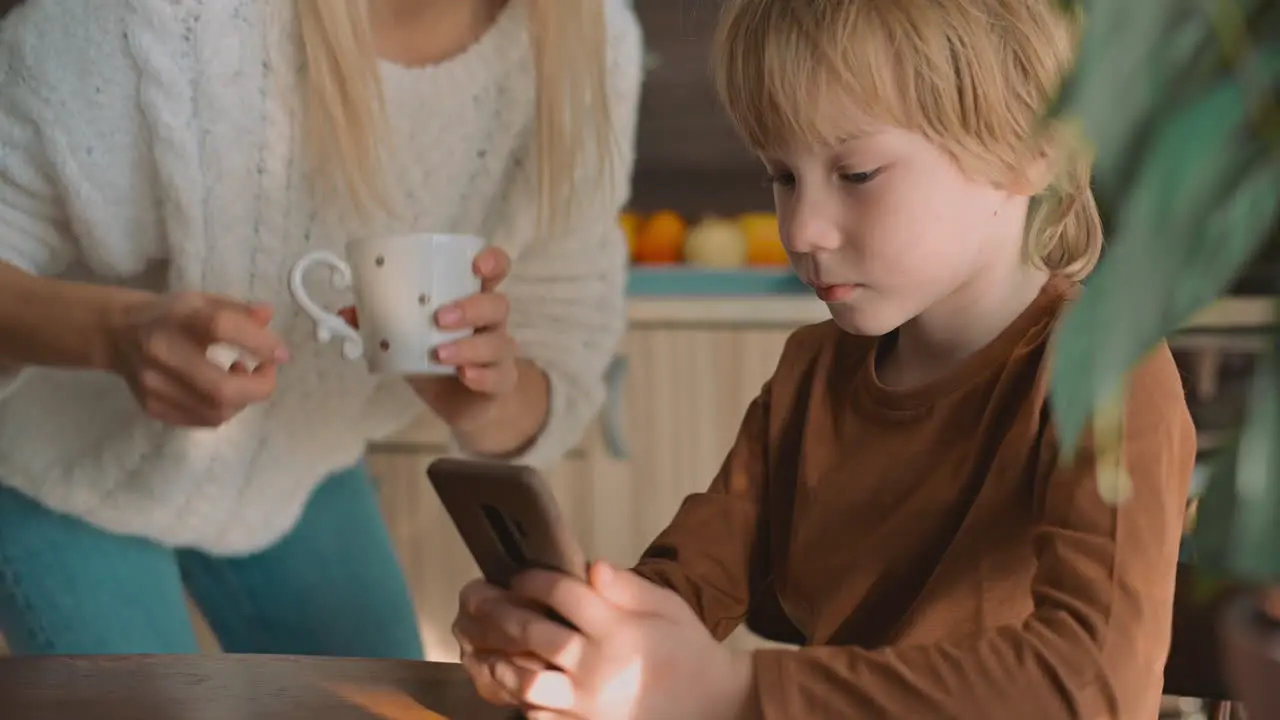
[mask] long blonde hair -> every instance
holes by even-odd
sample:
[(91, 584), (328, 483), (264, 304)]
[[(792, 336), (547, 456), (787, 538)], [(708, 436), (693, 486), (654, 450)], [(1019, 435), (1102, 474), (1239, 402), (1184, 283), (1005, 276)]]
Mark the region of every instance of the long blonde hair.
[(794, 139), (823, 144), (881, 123), (918, 132), (951, 154), (966, 172), (998, 183), (1017, 182), (1036, 165), (1052, 165), (1052, 178), (1033, 203), (1026, 240), (1027, 260), (1056, 273), (1082, 279), (1095, 266), (1103, 247), (1102, 225), (1091, 187), (1092, 158), (1064, 127), (1043, 122), (1045, 111), (1073, 60), (1078, 31), (1077, 19), (1062, 12), (1053, 0), (967, 0), (961, 3), (932, 0), (726, 0), (715, 43), (714, 61), (719, 94), (746, 141), (760, 152)]
[[(536, 155), (539, 199), (538, 222), (541, 233), (556, 232), (565, 221), (573, 202), (584, 193), (601, 191), (599, 179), (612, 177), (613, 138), (607, 93), (607, 41), (604, 0), (528, 0), (528, 30), (533, 51), (536, 93)], [(370, 0), (295, 0), (306, 67), (306, 99), (309, 145), (320, 176), (344, 189), (358, 213), (392, 210), (384, 170), (388, 124), (371, 26)]]

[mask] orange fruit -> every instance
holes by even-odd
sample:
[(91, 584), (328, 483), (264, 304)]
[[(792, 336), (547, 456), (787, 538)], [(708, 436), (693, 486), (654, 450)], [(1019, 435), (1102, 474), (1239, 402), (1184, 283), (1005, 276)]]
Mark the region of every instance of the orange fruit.
[(750, 266), (777, 266), (789, 264), (788, 256), (781, 241), (779, 224), (775, 213), (765, 212), (751, 212), (739, 216), (737, 222), (747, 239), (747, 261)]
[(682, 216), (672, 210), (664, 210), (652, 214), (641, 226), (638, 232), (634, 260), (639, 263), (653, 264), (678, 263), (682, 260), (684, 242), (688, 224)]
[(642, 222), (642, 218), (639, 214), (629, 211), (625, 211), (619, 214), (619, 222), (627, 239), (629, 250), (629, 257), (634, 259), (636, 252), (640, 227)]

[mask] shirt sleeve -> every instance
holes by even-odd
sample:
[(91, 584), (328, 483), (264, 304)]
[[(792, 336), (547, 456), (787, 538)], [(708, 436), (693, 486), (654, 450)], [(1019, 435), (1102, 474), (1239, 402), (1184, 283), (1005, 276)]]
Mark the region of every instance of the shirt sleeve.
[(964, 640), (929, 645), (867, 649), (831, 646), (755, 652), (755, 714), (764, 719), (810, 717), (924, 717), (1124, 718), (1150, 716), (1153, 693), (1158, 696), (1164, 659), (1168, 649), (1177, 558), (1188, 489), (1194, 468), (1195, 434), (1171, 353), (1163, 346), (1133, 372), (1124, 413), (1123, 456), (1132, 481), (1132, 496), (1115, 507), (1104, 502), (1098, 492), (1094, 449), (1086, 446), (1073, 463), (1060, 463), (1057, 440), (1051, 430), (1043, 437), (1036, 497), (1039, 519), (1033, 542), (1037, 565), (1030, 590), (1035, 608), (1025, 621)]
[[(534, 443), (513, 461), (542, 467), (554, 462), (579, 441), (605, 401), (605, 372), (620, 344), (626, 324), (627, 245), (617, 217), (630, 195), (630, 181), (634, 160), (635, 133), (643, 71), (640, 27), (631, 10), (621, 3), (608, 2), (609, 49), (607, 77), (610, 119), (617, 148), (606, 192), (581, 195), (572, 205), (572, 212), (556, 237), (541, 237), (524, 248), (514, 260), (512, 274), (502, 286), (512, 306), (509, 327), (523, 357), (535, 363), (550, 379), (550, 401), (547, 421)], [(533, 158), (528, 156), (516, 176), (493, 236), (495, 241), (527, 234), (537, 221), (537, 189)]]

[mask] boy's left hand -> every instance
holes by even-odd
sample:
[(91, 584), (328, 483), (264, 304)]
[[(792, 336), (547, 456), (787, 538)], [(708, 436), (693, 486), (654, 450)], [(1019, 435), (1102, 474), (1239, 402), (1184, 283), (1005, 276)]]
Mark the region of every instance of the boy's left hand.
[[(526, 707), (530, 720), (547, 720), (570, 717), (603, 720), (680, 717), (733, 720), (744, 716), (751, 690), (752, 676), (750, 655), (731, 651), (716, 641), (679, 596), (632, 573), (597, 564), (592, 568), (590, 585), (557, 573), (532, 570), (518, 578), (511, 591), (516, 597), (553, 609), (579, 628), (577, 632), (524, 607), (492, 597), (472, 615), (461, 613), (457, 630), (470, 651), (489, 656), (488, 670), (503, 693)], [(530, 655), (540, 658), (550, 667), (508, 659)]]

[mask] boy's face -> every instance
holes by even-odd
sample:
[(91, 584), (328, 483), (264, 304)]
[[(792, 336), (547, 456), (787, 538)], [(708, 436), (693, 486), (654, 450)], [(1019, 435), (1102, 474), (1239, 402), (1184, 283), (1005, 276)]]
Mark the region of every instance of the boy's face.
[(875, 336), (890, 332), (982, 276), (984, 268), (1020, 262), (1028, 198), (966, 176), (949, 155), (917, 133), (888, 128), (831, 146), (792, 145), (762, 158), (772, 178), (783, 241), (796, 272), (827, 304), (836, 323), (850, 333)]

